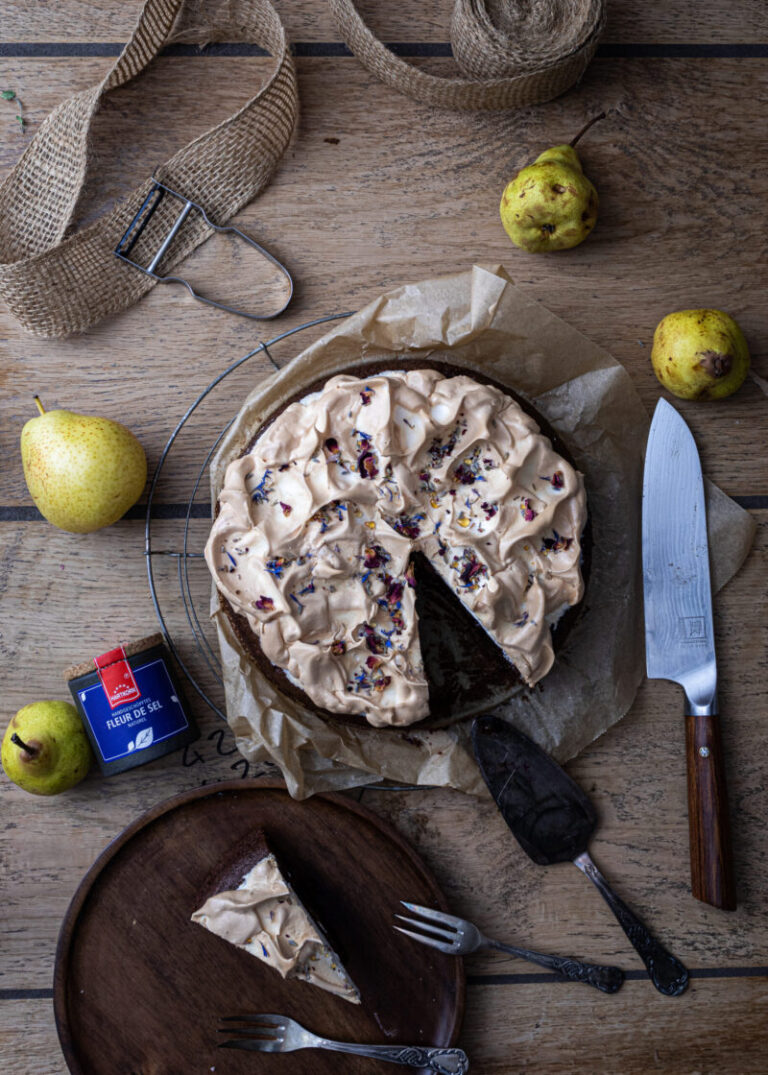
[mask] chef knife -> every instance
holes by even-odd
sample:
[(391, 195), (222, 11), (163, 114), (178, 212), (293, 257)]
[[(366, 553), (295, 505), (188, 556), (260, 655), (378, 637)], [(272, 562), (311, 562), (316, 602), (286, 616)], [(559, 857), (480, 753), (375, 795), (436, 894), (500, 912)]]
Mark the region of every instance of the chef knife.
[(704, 490), (699, 457), (693, 437), (678, 412), (663, 399), (657, 404), (647, 444), (643, 488), (642, 538), (647, 677), (671, 680), (683, 686), (685, 697), (688, 800), (692, 893), (696, 898), (722, 909), (735, 910), (736, 904), (725, 777), (718, 717), (717, 687)]
[(644, 962), (653, 985), (665, 995), (676, 996), (685, 991), (689, 976), (685, 966), (653, 937), (645, 925), (613, 891), (589, 855), (587, 845), (597, 823), (597, 815), (587, 795), (548, 754), (506, 721), (492, 715), (483, 715), (475, 720), (472, 730), (473, 748), (480, 770), (503, 817), (525, 852), (537, 863), (543, 865), (571, 861), (595, 884)]

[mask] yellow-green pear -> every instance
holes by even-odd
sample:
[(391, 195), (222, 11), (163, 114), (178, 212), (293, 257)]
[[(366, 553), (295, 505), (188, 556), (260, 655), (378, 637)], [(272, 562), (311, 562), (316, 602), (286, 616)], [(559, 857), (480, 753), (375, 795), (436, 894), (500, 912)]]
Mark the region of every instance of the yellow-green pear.
[(24, 790), (37, 795), (55, 795), (74, 786), (86, 776), (93, 759), (93, 754), (77, 709), (70, 703), (52, 700), (45, 700), (26, 705), (17, 712), (8, 725), (2, 743), (2, 765), (8, 777)]
[(584, 174), (575, 146), (587, 129), (605, 115), (601, 114), (589, 122), (570, 144), (557, 145), (546, 150), (530, 165), (524, 168), (507, 184), (501, 199), (500, 212), (503, 225), (511, 240), (521, 249), (534, 253), (554, 251), (575, 247), (589, 235), (597, 220), (598, 196), (595, 187)]
[(146, 484), (147, 465), (145, 451), (134, 435), (122, 424), (106, 418), (79, 414), (65, 410), (45, 411), (39, 399), (35, 398), (40, 414), (26, 423), (21, 433), (21, 453), (26, 482), (36, 506), (49, 522), (66, 531), (77, 533), (91, 532), (113, 524), (138, 500)]
[(727, 313), (713, 309), (693, 309), (670, 313), (657, 326), (654, 335), (651, 359), (655, 373), (662, 385), (679, 398), (709, 400), (724, 398), (734, 393), (743, 383), (750, 365), (750, 357), (747, 343), (738, 323)]

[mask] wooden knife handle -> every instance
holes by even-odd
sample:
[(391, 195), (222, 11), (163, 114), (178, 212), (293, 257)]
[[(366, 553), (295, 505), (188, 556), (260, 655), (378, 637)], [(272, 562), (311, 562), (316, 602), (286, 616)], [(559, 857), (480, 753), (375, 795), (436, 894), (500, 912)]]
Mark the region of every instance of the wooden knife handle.
[(724, 910), (736, 910), (736, 902), (726, 784), (718, 715), (688, 715), (686, 717), (686, 743), (692, 892), (695, 898)]

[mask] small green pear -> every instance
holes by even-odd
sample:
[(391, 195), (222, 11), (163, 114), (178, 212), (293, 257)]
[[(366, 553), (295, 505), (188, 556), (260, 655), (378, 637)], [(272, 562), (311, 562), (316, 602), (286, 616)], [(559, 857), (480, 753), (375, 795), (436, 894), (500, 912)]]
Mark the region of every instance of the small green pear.
[(67, 410), (45, 411), (39, 399), (35, 396), (40, 415), (26, 422), (21, 435), (21, 453), (26, 482), (36, 506), (48, 521), (63, 530), (75, 533), (88, 533), (115, 523), (138, 499), (146, 483), (147, 465), (145, 451), (134, 435), (122, 424), (105, 418), (78, 414)]
[(679, 398), (709, 400), (724, 398), (736, 392), (745, 379), (750, 365), (750, 357), (747, 342), (737, 322), (728, 313), (713, 309), (694, 309), (674, 312), (664, 317), (655, 330), (651, 358), (654, 370), (661, 384)]
[(590, 121), (570, 144), (557, 145), (546, 150), (530, 165), (524, 168), (507, 185), (501, 198), (500, 213), (503, 226), (515, 245), (531, 253), (549, 252), (575, 247), (589, 235), (597, 220), (598, 196), (594, 186), (584, 174), (575, 146), (583, 134), (596, 122), (604, 117), (604, 113)]
[(93, 754), (77, 709), (70, 703), (52, 700), (47, 700), (30, 704), (20, 709), (8, 724), (2, 743), (2, 765), (8, 777), (24, 790), (36, 795), (55, 795), (74, 786), (84, 778), (93, 760)]

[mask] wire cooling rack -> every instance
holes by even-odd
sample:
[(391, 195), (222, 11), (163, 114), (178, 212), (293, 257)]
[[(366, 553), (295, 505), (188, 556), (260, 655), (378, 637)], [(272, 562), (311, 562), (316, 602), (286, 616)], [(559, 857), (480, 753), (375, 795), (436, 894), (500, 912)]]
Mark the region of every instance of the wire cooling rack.
[(312, 320), (260, 344), (224, 370), (198, 395), (173, 430), (161, 454), (149, 488), (145, 527), (145, 553), (150, 593), (163, 634), (180, 668), (198, 695), (221, 718), (225, 721), (223, 680), (215, 629), (210, 619), (211, 579), (202, 552), (210, 524), (211, 515), (209, 465), (247, 394), (254, 388), (253, 358), (263, 355), (279, 370), (314, 338), (311, 330), (350, 315), (333, 314)]

